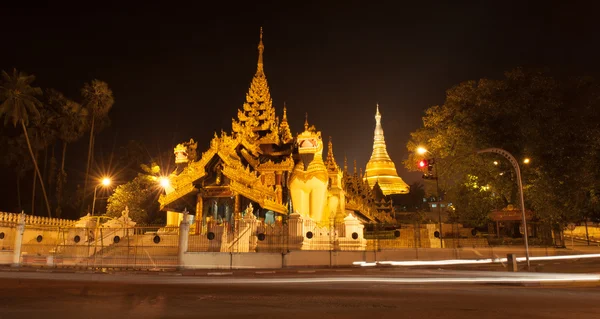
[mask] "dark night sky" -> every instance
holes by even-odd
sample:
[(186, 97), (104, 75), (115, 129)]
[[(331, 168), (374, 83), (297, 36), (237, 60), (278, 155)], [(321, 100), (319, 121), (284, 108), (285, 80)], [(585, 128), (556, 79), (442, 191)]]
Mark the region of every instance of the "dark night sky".
[[(64, 4), (54, 1), (52, 6), (26, 7), (26, 2), (17, 7), (0, 4), (1, 40), (0, 69), (16, 68), (36, 75), (38, 86), (55, 88), (76, 99), (82, 84), (95, 78), (108, 82), (114, 92), (116, 102), (110, 114), (112, 126), (101, 133), (98, 139), (99, 153), (106, 155), (131, 139), (143, 141), (151, 153), (167, 150), (191, 137), (199, 141), (199, 149), (206, 149), (215, 130), (231, 131), (231, 121), (242, 104), (256, 67), (259, 27), (264, 26), (265, 68), (275, 106), (280, 116), (285, 100), (293, 133), (301, 132), (305, 111), (324, 137), (333, 136), (335, 154), (340, 165), (345, 155), (363, 168), (371, 154), (375, 106), (379, 102), (389, 153), (406, 182), (418, 180), (420, 174), (407, 174), (401, 162), (408, 154), (405, 146), (410, 132), (421, 126), (421, 116), (427, 107), (442, 103), (447, 89), (465, 80), (501, 76), (502, 72), (517, 66), (544, 67), (566, 74), (598, 76), (600, 53), (598, 46), (597, 7), (593, 1), (473, 1), (380, 2), (332, 1), (291, 3), (286, 1), (211, 4), (207, 1), (193, 6), (172, 1), (134, 5), (122, 3), (112, 7), (103, 2)], [(71, 165), (85, 162), (85, 142), (69, 151), (80, 153), (79, 157), (70, 156)]]

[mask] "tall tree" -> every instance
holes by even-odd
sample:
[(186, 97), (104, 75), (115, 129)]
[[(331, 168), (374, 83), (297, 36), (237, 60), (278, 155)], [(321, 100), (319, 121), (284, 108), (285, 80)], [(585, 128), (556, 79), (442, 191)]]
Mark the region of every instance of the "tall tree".
[(56, 215), (60, 217), (62, 213), (62, 203), (64, 188), (67, 181), (67, 175), (65, 167), (67, 148), (68, 144), (75, 142), (82, 137), (87, 129), (87, 124), (88, 114), (87, 110), (78, 103), (65, 97), (62, 93), (53, 89), (48, 89), (46, 92), (46, 97), (49, 107), (53, 109), (58, 115), (56, 122), (57, 137), (62, 143), (61, 161), (60, 165), (59, 172), (56, 176)]
[[(56, 112), (42, 103), (42, 107), (38, 108), (39, 118), (28, 127), (28, 134), (30, 138), (32, 147), (36, 160), (41, 158), (40, 154), (43, 155), (43, 170), (41, 170), (42, 176), (41, 176), (45, 186), (49, 186), (46, 184), (48, 173), (47, 167), (48, 161), (48, 149), (54, 142), (56, 138), (56, 128), (55, 123), (58, 116)], [(35, 193), (36, 187), (37, 174), (34, 173), (32, 190), (32, 215), (34, 211), (36, 199)]]
[(38, 87), (32, 87), (31, 83), (35, 80), (35, 76), (26, 74), (13, 69), (12, 76), (2, 70), (2, 80), (0, 86), (0, 117), (4, 116), (6, 125), (11, 122), (15, 128), (19, 122), (25, 136), (30, 155), (41, 185), (47, 210), (48, 216), (51, 217), (51, 211), (46, 191), (38, 165), (33, 152), (27, 129), (29, 122), (30, 116), (39, 117), (39, 113), (38, 108), (42, 107), (42, 103), (36, 97), (42, 95), (42, 90)]
[[(425, 146), (436, 159), (436, 169), (440, 176), (440, 184), (454, 196), (464, 196), (467, 200), (452, 198), (453, 202), (462, 203), (466, 213), (478, 211), (477, 207), (466, 207), (488, 203), (490, 199), (482, 193), (463, 189), (469, 182), (469, 176), (475, 176), (479, 185), (484, 185), (505, 204), (518, 204), (515, 176), (512, 172), (512, 166), (503, 158), (493, 155), (472, 155), (475, 150), (493, 147), (502, 148), (510, 152), (521, 162), (526, 156), (531, 159), (530, 164), (521, 164), (526, 204), (533, 209), (540, 220), (560, 229), (569, 221), (585, 210), (585, 203), (599, 176), (596, 168), (600, 163), (599, 129), (600, 88), (598, 83), (588, 78), (556, 78), (540, 71), (526, 71), (518, 68), (509, 72), (501, 79), (483, 79), (461, 83), (447, 91), (446, 99), (443, 105), (429, 108), (423, 118), (423, 127), (412, 133), (407, 147), (411, 153), (420, 145)], [(423, 156), (413, 153), (405, 162), (406, 167), (417, 171), (416, 163)], [(471, 216), (475, 220), (482, 220)]]
[[(114, 104), (114, 99), (112, 91), (105, 82), (98, 80), (94, 80), (90, 83), (86, 83), (82, 90), (83, 105), (87, 110), (89, 114), (89, 119), (90, 135), (88, 149), (88, 154), (83, 194), (84, 198), (87, 195), (90, 170), (93, 160), (94, 141), (96, 132), (95, 131), (97, 123), (107, 117), (108, 113)], [(82, 212), (85, 204), (85, 200), (82, 200), (81, 208)]]

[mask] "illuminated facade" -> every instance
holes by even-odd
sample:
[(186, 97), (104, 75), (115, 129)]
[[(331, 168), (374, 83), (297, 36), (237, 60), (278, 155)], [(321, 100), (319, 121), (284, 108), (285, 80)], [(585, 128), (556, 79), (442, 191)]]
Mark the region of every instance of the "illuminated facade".
[(392, 161), (387, 152), (382, 125), (381, 124), (381, 115), (379, 111), (379, 105), (377, 105), (376, 114), (375, 116), (376, 124), (374, 132), (374, 138), (373, 151), (371, 157), (366, 166), (365, 178), (372, 189), (378, 184), (379, 189), (380, 188), (384, 195), (401, 194), (405, 194), (409, 193), (409, 186), (398, 176), (394, 162)]
[(178, 212), (186, 210), (196, 216), (198, 228), (210, 222), (234, 224), (249, 214), (255, 216), (264, 223), (276, 224), (286, 218), (313, 222), (321, 228), (334, 223), (346, 223), (353, 226), (367, 222), (391, 222), (390, 215), (378, 209), (373, 194), (367, 184), (356, 174), (348, 174), (346, 164), (343, 171), (334, 160), (331, 138), (328, 143), (327, 158), (323, 161), (324, 144), (320, 132), (306, 120), (303, 132), (294, 137), (289, 127), (285, 106), (281, 117), (276, 115), (264, 70), (263, 57), (264, 48), (261, 28), (257, 69), (242, 107), (237, 113), (237, 119), (232, 119), (232, 132), (215, 133), (208, 150), (196, 155), (196, 143), (192, 141), (178, 145), (175, 150), (177, 168), (169, 177), (170, 183), (159, 200), (162, 210), (167, 210), (167, 225), (178, 225), (182, 215)]

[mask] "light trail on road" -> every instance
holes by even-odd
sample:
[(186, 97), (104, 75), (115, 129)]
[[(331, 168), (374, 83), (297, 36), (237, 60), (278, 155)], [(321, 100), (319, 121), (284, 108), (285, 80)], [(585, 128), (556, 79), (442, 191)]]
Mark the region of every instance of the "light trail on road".
[(127, 274), (123, 275), (98, 274), (62, 273), (15, 272), (0, 273), (0, 279), (22, 279), (68, 281), (89, 282), (111, 282), (145, 284), (169, 284), (173, 285), (188, 284), (205, 284), (218, 285), (223, 284), (227, 285), (234, 284), (289, 284), (364, 283), (413, 284), (439, 284), (462, 283), (546, 283), (589, 282), (600, 282), (600, 275), (592, 274), (566, 274), (544, 273), (502, 273), (492, 272), (484, 275), (480, 272), (472, 272), (466, 271), (453, 277), (408, 277), (372, 276), (359, 275), (355, 276), (319, 277), (238, 278), (232, 277), (222, 278), (191, 276), (159, 276)]
[[(500, 263), (505, 263), (509, 260), (506, 258), (489, 258), (485, 259), (459, 259), (445, 260), (423, 261), (379, 261), (373, 262), (357, 261), (352, 264), (364, 267), (371, 267), (379, 265), (404, 266), (430, 266), (453, 265), (483, 264)], [(566, 260), (571, 259), (600, 258), (600, 254), (581, 254), (577, 255), (544, 256), (530, 257), (530, 261)], [(526, 257), (516, 257), (517, 262), (522, 262), (526, 261)]]

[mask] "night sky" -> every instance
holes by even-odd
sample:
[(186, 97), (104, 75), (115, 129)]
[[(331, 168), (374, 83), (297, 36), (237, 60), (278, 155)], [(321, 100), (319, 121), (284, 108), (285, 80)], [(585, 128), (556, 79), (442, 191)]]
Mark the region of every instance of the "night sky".
[[(1, 38), (0, 69), (9, 70), (14, 67), (37, 76), (37, 86), (55, 88), (76, 99), (83, 84), (95, 78), (106, 81), (113, 90), (116, 101), (110, 115), (113, 124), (97, 138), (98, 160), (117, 150), (129, 140), (141, 140), (151, 154), (172, 149), (176, 144), (192, 137), (199, 142), (199, 150), (206, 150), (214, 131), (231, 131), (231, 121), (241, 106), (256, 68), (259, 27), (264, 27), (265, 70), (278, 116), (286, 102), (293, 134), (302, 131), (305, 112), (326, 140), (332, 135), (336, 159), (342, 164), (344, 155), (364, 168), (372, 151), (375, 105), (379, 102), (388, 150), (401, 176), (409, 183), (420, 179), (420, 174), (408, 174), (401, 163), (407, 155), (406, 144), (410, 132), (420, 127), (424, 109), (443, 102), (446, 90), (463, 81), (485, 77), (499, 77), (512, 67), (545, 67), (562, 74), (599, 76), (598, 7), (593, 1), (487, 1), (465, 2), (459, 1), (389, 2), (327, 1), (292, 5), (286, 1), (236, 3), (229, 1), (219, 4), (204, 2), (192, 6), (173, 1), (147, 2), (135, 6), (127, 0), (113, 7), (104, 2), (63, 3), (52, 1), (52, 6), (27, 7), (30, 2), (24, 1), (17, 7), (8, 7), (5, 0), (0, 7)], [(81, 154), (68, 157), (68, 165), (85, 167), (86, 138), (68, 151)]]

